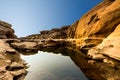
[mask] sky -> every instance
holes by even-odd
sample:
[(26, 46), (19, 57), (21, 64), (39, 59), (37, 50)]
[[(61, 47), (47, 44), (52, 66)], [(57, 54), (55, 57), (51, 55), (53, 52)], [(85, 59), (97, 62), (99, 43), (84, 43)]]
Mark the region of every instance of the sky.
[(76, 20), (80, 19), (80, 17), (92, 8), (103, 0), (0, 0), (0, 20), (7, 22), (11, 24), (12, 24), (12, 28), (15, 30), (15, 34), (19, 37), (25, 36), (33, 34), (37, 34), (38, 33), (42, 30), (49, 30), (53, 28), (61, 27), (61, 26), (73, 24)]

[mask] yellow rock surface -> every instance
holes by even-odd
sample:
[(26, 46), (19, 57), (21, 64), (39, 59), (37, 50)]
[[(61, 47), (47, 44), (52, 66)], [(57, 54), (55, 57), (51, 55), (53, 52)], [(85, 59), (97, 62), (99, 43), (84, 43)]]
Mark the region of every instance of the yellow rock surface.
[(89, 50), (88, 54), (92, 56), (96, 55), (97, 53), (100, 54), (106, 55), (110, 57), (115, 59), (120, 60), (120, 52), (119, 54), (120, 50), (120, 23), (115, 30), (116, 31), (114, 31), (105, 39), (104, 39), (102, 43), (95, 47)]
[[(82, 16), (80, 20), (72, 25), (71, 26), (68, 30), (68, 34), (69, 38), (80, 39), (80, 43), (79, 44), (83, 44), (83, 42), (87, 43), (90, 44), (92, 43), (96, 45), (102, 42), (102, 40), (112, 33), (117, 26), (120, 22), (120, 0), (105, 0), (99, 4), (84, 15)], [(88, 41), (86, 42), (86, 40), (90, 40)], [(75, 43), (77, 44), (79, 43)]]

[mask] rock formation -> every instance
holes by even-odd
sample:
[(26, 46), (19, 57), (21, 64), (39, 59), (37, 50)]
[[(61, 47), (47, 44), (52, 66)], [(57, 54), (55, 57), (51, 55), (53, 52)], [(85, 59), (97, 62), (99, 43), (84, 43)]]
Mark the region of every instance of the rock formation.
[(117, 27), (108, 37), (104, 39), (102, 43), (101, 43), (97, 46), (89, 50), (88, 54), (91, 55), (95, 56), (93, 55), (95, 54), (99, 54), (108, 56), (115, 59), (120, 60), (120, 54), (119, 53), (120, 49), (118, 48), (120, 48), (120, 44), (118, 43), (120, 43), (119, 38), (120, 40), (120, 23)]
[(50, 30), (46, 30), (40, 31), (40, 34), (36, 34), (30, 35), (26, 37), (22, 37), (22, 39), (66, 39), (67, 37), (67, 30), (69, 26), (63, 26), (60, 28), (54, 28)]
[(92, 44), (96, 45), (102, 42), (103, 39), (105, 38), (114, 31), (114, 30), (120, 22), (120, 9), (119, 11), (120, 7), (120, 1), (118, 0), (106, 0), (102, 2), (95, 7), (91, 10), (81, 17), (81, 19), (72, 25), (70, 27), (68, 30), (68, 34), (66, 34), (70, 37), (69, 38), (81, 39), (77, 42), (76, 41), (77, 46), (81, 46), (81, 44), (85, 45), (85, 44), (87, 45)]
[[(120, 4), (120, 0), (105, 0), (99, 4), (91, 10), (81, 17), (81, 19), (77, 21), (73, 24), (69, 26), (64, 26), (61, 28), (55, 28), (51, 30), (48, 30), (40, 31), (40, 34), (35, 34), (25, 37), (20, 38), (15, 40), (15, 39), (4, 40), (0, 40), (0, 75), (0, 79), (2, 79), (4, 75), (8, 75), (11, 79), (15, 76), (19, 77), (18, 76), (26, 73), (25, 68), (24, 62), (18, 57), (20, 64), (18, 61), (9, 59), (7, 58), (9, 54), (13, 56), (12, 54), (18, 55), (18, 52), (22, 51), (28, 53), (26, 52), (31, 52), (41, 50), (46, 51), (47, 48), (50, 53), (55, 47), (56, 47), (60, 49), (52, 52), (57, 52), (62, 51), (61, 47), (65, 49), (62, 50), (68, 49), (73, 50), (71, 49), (77, 50), (78, 53), (79, 53), (79, 50), (85, 50), (87, 54), (80, 55), (81, 53), (77, 55), (74, 51), (73, 54), (75, 54), (75, 59), (72, 54), (70, 54), (71, 59), (75, 61), (75, 64), (77, 64), (87, 76), (90, 80), (119, 80), (120, 78), (120, 52)], [(16, 38), (14, 34), (14, 30), (11, 29), (11, 25), (7, 23), (0, 21), (0, 38)], [(16, 73), (12, 71), (15, 66), (20, 68), (20, 72)], [(6, 76), (4, 80), (8, 77)], [(6, 54), (8, 55), (6, 57), (5, 53)]]
[[(107, 63), (109, 65), (111, 64), (113, 68), (110, 68), (108, 72), (107, 70), (105, 71), (110, 73), (109, 76), (106, 76), (106, 79), (110, 80), (108, 79), (113, 79), (115, 80), (120, 79), (119, 70), (120, 72), (120, 67), (119, 63), (120, 59), (120, 52), (119, 54), (120, 50), (120, 40), (119, 42), (120, 36), (120, 23), (116, 28), (108, 37), (104, 39), (102, 43), (101, 43), (97, 46), (89, 50), (88, 53), (89, 57), (92, 57), (90, 58), (96, 60), (101, 59), (101, 60), (103, 63)], [(103, 71), (105, 69), (104, 67)], [(107, 66), (106, 68), (108, 68)], [(113, 74), (114, 72), (114, 76)], [(106, 57), (108, 58), (105, 58)]]
[(12, 27), (11, 24), (5, 23), (7, 22), (0, 21), (0, 39), (3, 39), (14, 38), (12, 39), (16, 38), (15, 33), (14, 35), (14, 30), (10, 27)]
[(23, 80), (25, 76), (27, 73), (26, 68), (27, 68), (25, 63), (20, 57), (20, 55), (15, 49), (11, 48), (9, 44), (8, 43), (7, 44), (5, 40), (0, 40), (0, 80)]
[[(67, 34), (68, 38), (76, 39), (77, 40), (73, 43), (76, 44), (77, 48), (83, 50), (88, 50), (88, 54), (87, 52), (88, 58), (88, 64), (93, 64), (95, 68), (97, 68), (99, 69), (98, 74), (93, 74), (92, 77), (93, 75), (92, 79), (94, 80), (97, 75), (101, 76), (103, 78), (102, 80), (119, 80), (120, 78), (120, 74), (119, 76), (120, 71), (120, 67), (119, 63), (120, 59), (120, 40), (119, 42), (120, 36), (120, 0), (105, 0), (99, 4), (91, 10), (84, 15), (83, 16), (80, 20), (76, 22), (68, 28)], [(102, 79), (98, 78), (97, 80), (101, 80)], [(90, 75), (89, 74), (89, 78), (91, 78)]]

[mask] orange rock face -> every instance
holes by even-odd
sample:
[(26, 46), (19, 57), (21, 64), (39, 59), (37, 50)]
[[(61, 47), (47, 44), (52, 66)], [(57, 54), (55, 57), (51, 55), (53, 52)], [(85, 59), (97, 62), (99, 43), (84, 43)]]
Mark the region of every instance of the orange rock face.
[[(69, 38), (82, 39), (84, 42), (87, 39), (89, 39), (89, 42), (92, 43), (96, 44), (96, 45), (100, 43), (101, 43), (101, 41), (114, 31), (114, 30), (120, 22), (120, 0), (106, 0), (102, 2), (95, 7), (84, 15), (82, 16), (84, 17), (80, 17), (82, 18), (68, 29), (68, 34)], [(81, 44), (80, 42), (79, 44)]]
[(92, 56), (96, 55), (97, 54), (107, 55), (108, 56), (114, 59), (120, 60), (120, 52), (119, 54), (120, 50), (120, 23), (115, 30), (115, 31), (112, 32), (108, 37), (104, 39), (102, 43), (95, 47), (89, 50), (88, 54)]
[[(96, 75), (102, 76), (105, 79), (99, 79), (98, 77), (98, 80), (119, 80), (120, 78), (120, 62), (119, 64), (120, 58), (120, 0), (105, 0), (99, 4), (91, 10), (84, 15), (83, 16), (79, 21), (70, 26), (70, 27), (68, 30), (68, 38), (76, 39), (75, 45), (76, 44), (79, 48), (83, 49), (84, 48), (85, 50), (89, 48), (87, 55), (88, 55), (88, 64), (94, 64), (92, 65), (96, 68), (98, 68), (98, 74), (93, 74), (94, 79)], [(92, 45), (96, 46), (92, 48), (88, 47), (90, 46)], [(94, 62), (91, 62), (92, 61)]]

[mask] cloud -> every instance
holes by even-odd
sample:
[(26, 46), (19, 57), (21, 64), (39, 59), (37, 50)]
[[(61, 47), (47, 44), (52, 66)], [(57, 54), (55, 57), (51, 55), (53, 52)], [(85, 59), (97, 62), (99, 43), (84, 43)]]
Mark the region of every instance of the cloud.
[(27, 74), (29, 75), (26, 77), (26, 80), (59, 80), (57, 76), (51, 72), (46, 69), (39, 68), (41, 69), (34, 71), (33, 71)]

